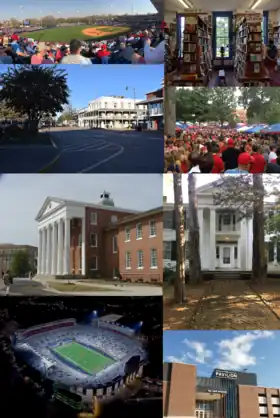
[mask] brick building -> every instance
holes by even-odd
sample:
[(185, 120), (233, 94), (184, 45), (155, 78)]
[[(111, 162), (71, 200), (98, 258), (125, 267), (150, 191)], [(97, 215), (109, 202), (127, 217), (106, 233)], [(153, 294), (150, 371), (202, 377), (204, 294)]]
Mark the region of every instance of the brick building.
[(144, 282), (161, 282), (163, 273), (162, 264), (162, 208), (155, 209), (144, 212), (138, 212), (115, 207), (109, 193), (105, 192), (101, 195), (102, 199), (99, 204), (86, 203), (48, 197), (45, 201), (37, 216), (39, 237), (38, 275), (56, 277), (73, 275), (77, 276), (103, 278), (112, 278), (119, 274), (126, 280)]
[(163, 390), (163, 405), (164, 417), (173, 418), (256, 418), (264, 417), (271, 418), (280, 417), (280, 389), (265, 388), (257, 386), (257, 376), (253, 373), (234, 371), (228, 371), (215, 369), (210, 377), (197, 377), (196, 366), (187, 364), (165, 363), (164, 367)]
[(37, 266), (37, 255), (38, 251), (37, 247), (28, 245), (19, 245), (7, 243), (8, 244), (0, 244), (0, 272), (4, 272), (11, 269), (11, 265), (15, 254), (19, 251), (23, 251), (27, 252), (29, 260), (30, 268), (31, 266), (32, 270), (36, 270)]

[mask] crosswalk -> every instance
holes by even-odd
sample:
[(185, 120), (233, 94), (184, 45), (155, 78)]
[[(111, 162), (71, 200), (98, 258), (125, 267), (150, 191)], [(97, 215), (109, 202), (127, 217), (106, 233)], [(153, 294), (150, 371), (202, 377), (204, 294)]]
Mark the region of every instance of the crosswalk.
[(100, 151), (102, 150), (111, 148), (113, 150), (117, 150), (121, 148), (119, 145), (107, 142), (107, 141), (98, 140), (93, 143), (89, 144), (90, 143), (84, 143), (70, 144), (65, 146), (61, 146), (60, 151), (64, 153), (82, 152), (89, 151)]

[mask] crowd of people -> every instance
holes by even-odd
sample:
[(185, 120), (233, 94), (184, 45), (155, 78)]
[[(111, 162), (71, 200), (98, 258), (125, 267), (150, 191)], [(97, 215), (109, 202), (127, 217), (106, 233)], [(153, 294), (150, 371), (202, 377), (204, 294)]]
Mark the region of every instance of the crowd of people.
[(0, 36), (0, 64), (83, 64), (87, 65), (96, 64), (163, 64), (165, 51), (164, 33), (163, 29), (154, 26), (144, 31), (140, 30), (126, 35), (119, 36), (113, 39), (98, 41), (87, 41), (83, 42), (77, 39), (72, 39), (69, 43), (41, 42), (37, 41), (32, 38), (23, 38), (20, 33), (14, 33), (9, 36)]
[(280, 173), (280, 144), (278, 136), (240, 133), (235, 129), (225, 129), (208, 127), (194, 129), (178, 130), (174, 136), (165, 136), (165, 173), (230, 173), (235, 174), (250, 173), (254, 174), (263, 173)]

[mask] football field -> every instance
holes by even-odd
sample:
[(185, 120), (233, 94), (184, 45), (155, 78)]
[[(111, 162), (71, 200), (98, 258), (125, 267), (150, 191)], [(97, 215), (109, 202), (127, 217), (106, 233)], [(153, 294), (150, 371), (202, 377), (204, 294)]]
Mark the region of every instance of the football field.
[(78, 343), (74, 342), (72, 343), (68, 343), (51, 349), (62, 358), (66, 360), (76, 366), (80, 369), (84, 371), (88, 374), (93, 374), (97, 373), (106, 367), (114, 363), (115, 361), (101, 354), (93, 349), (90, 349)]

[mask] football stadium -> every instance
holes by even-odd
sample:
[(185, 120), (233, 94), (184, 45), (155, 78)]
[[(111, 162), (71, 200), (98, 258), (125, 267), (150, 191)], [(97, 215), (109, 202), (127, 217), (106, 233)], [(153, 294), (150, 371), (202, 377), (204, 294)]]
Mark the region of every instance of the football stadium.
[(65, 319), (38, 325), (21, 331), (16, 334), (14, 341), (14, 348), (17, 354), (25, 360), (27, 364), (38, 371), (42, 376), (63, 388), (66, 388), (72, 392), (86, 395), (88, 389), (90, 397), (94, 391), (98, 391), (99, 395), (116, 393), (117, 389), (125, 384), (129, 378), (134, 378), (142, 369), (147, 360), (147, 354), (141, 340), (137, 337), (134, 329), (118, 324), (117, 320), (119, 316), (111, 314), (98, 318), (95, 311), (88, 320), (78, 323), (76, 319)]

